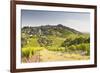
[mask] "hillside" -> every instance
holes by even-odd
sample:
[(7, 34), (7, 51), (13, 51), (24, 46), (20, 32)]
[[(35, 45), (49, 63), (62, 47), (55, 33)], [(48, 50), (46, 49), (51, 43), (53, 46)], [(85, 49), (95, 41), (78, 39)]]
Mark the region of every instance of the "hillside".
[(33, 27), (26, 26), (21, 29), (21, 43), (22, 61), (23, 63), (36, 62), (41, 62), (56, 61), (60, 61), (77, 60), (88, 60), (90, 55), (90, 37), (89, 33), (82, 33), (76, 30), (69, 27), (64, 26), (61, 24), (57, 24), (59, 25), (49, 25)]
[(82, 33), (76, 30), (69, 27), (64, 26), (61, 24), (57, 24), (59, 25), (53, 25), (55, 26), (51, 25), (40, 26), (34, 27), (29, 27), (27, 26), (22, 28), (22, 33), (25, 33), (29, 35), (46, 35), (44, 36), (48, 35), (52, 35), (59, 36), (63, 37), (64, 35), (75, 34), (82, 34)]

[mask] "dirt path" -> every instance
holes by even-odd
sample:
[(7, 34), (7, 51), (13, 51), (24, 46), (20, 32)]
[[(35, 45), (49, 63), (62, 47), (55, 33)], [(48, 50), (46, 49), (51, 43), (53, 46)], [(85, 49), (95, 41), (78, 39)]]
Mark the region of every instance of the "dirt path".
[(45, 50), (40, 50), (42, 51), (38, 52), (26, 61), (29, 62), (47, 62), (51, 61), (49, 62), (54, 61), (63, 61), (76, 60), (88, 60), (89, 58), (89, 56), (83, 56), (79, 54), (71, 54), (58, 52), (52, 51), (48, 51), (47, 49), (43, 49)]

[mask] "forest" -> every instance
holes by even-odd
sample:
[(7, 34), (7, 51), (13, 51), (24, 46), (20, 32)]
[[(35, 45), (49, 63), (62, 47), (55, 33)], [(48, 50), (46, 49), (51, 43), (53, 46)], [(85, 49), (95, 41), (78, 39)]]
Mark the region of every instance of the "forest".
[(59, 25), (52, 25), (38, 26), (34, 27), (30, 26), (25, 26), (21, 28), (21, 59), (22, 63), (40, 62), (46, 62), (59, 61), (63, 61), (80, 60), (89, 60), (90, 58), (90, 34), (88, 33), (84, 33), (76, 30), (69, 27), (67, 27), (61, 24), (57, 24)]

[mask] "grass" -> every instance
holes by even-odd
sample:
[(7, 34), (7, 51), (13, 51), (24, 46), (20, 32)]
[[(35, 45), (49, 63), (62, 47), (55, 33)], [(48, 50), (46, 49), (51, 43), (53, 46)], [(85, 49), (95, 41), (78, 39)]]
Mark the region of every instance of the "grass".
[[(39, 59), (37, 60), (38, 62), (51, 62), (51, 61), (71, 61), (71, 60), (88, 60), (89, 59), (89, 56), (83, 56), (79, 54), (68, 54), (68, 53), (61, 53), (61, 52), (50, 51), (46, 49), (41, 50), (32, 56), (34, 56), (29, 58), (29, 61), (28, 60), (25, 61), (25, 60), (24, 60), (24, 62), (34, 62), (34, 61), (37, 61), (35, 59)], [(36, 58), (36, 55), (37, 55), (37, 57), (39, 56), (39, 58)], [(25, 58), (22, 58), (25, 59)], [(37, 54), (38, 53), (38, 55)], [(35, 57), (34, 57), (35, 56)]]
[[(71, 34), (73, 35), (71, 35), (64, 37), (52, 36), (48, 35), (50, 36), (46, 36), (47, 38), (53, 41), (52, 46), (45, 46), (41, 47), (37, 40), (38, 40), (39, 37), (33, 36), (27, 39), (27, 44), (23, 46), (21, 50), (22, 54), (22, 63), (33, 62), (41, 62), (56, 61), (62, 61), (77, 60), (88, 60), (90, 58), (89, 55), (82, 55), (79, 53), (72, 52), (73, 50), (72, 46), (73, 48), (72, 44), (70, 48), (72, 48), (68, 50), (67, 49), (67, 53), (65, 49), (67, 47), (61, 47), (61, 44), (67, 39), (65, 38), (69, 38), (73, 39), (77, 38), (79, 35)], [(90, 45), (88, 44), (84, 44), (83, 46), (80, 44), (75, 46), (74, 44), (74, 48), (77, 50), (81, 48), (79, 47), (83, 47), (84, 49), (89, 49), (89, 47), (85, 48), (84, 47), (84, 45)], [(89, 37), (87, 33), (86, 35), (86, 38)], [(82, 35), (80, 35), (80, 36), (84, 36)], [(71, 52), (69, 51), (71, 50)], [(84, 35), (85, 36), (85, 33)]]
[(49, 39), (53, 40), (53, 45), (51, 46), (55, 47), (59, 47), (61, 44), (65, 39), (66, 38), (63, 38), (55, 36), (48, 36)]
[(23, 47), (39, 47), (40, 46), (38, 42), (37, 41), (38, 38), (34, 37), (32, 38), (28, 38), (27, 43), (28, 44)]

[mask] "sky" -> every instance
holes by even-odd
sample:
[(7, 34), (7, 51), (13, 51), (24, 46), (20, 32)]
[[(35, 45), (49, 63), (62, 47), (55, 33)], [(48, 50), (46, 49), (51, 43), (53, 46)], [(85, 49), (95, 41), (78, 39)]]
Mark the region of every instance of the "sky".
[(21, 10), (21, 25), (22, 27), (26, 26), (30, 26), (34, 27), (34, 26), (49, 25), (54, 25), (61, 24), (65, 26), (69, 27), (81, 32), (90, 32), (90, 13), (86, 12), (74, 12), (60, 11), (49, 11), (45, 10), (47, 11), (43, 10)]

